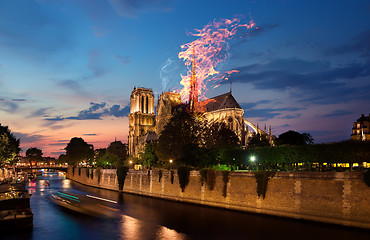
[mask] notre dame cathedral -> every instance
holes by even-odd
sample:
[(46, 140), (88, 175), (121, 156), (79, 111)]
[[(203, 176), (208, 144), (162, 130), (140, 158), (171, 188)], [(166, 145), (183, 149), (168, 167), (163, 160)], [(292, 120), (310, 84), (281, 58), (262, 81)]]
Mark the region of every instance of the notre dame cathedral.
[[(154, 95), (152, 89), (148, 89), (139, 87), (133, 89), (130, 99), (131, 105), (129, 119), (129, 128), (128, 143), (130, 155), (136, 156), (143, 150), (146, 143), (156, 140), (176, 109), (189, 105), (181, 102), (181, 98), (179, 93), (169, 92), (162, 93), (158, 99), (156, 113), (154, 110)], [(240, 142), (245, 145), (249, 137), (255, 133), (259, 133), (271, 138), (271, 128), (266, 132), (249, 122), (243, 117), (244, 111), (235, 99), (231, 91), (229, 92), (212, 98), (205, 106), (204, 117), (211, 122), (221, 122), (225, 123), (227, 127), (233, 130), (239, 138)], [(248, 130), (250, 127), (251, 131)]]
[(198, 98), (197, 81), (195, 71), (194, 49), (193, 56), (192, 73), (190, 81), (190, 86), (189, 99), (188, 103), (182, 103), (180, 94), (172, 92), (165, 92), (160, 95), (157, 103), (156, 114), (154, 111), (154, 95), (152, 89), (148, 89), (140, 87), (133, 90), (130, 99), (129, 130), (128, 140), (129, 154), (137, 157), (139, 153), (143, 151), (146, 143), (156, 140), (176, 110), (181, 109), (187, 109), (192, 113), (197, 112), (201, 112), (208, 122), (216, 122), (225, 123), (227, 127), (235, 132), (244, 147), (247, 143), (249, 138), (256, 133), (264, 135), (271, 141), (271, 126), (266, 134), (266, 126), (264, 131), (254, 125), (243, 117), (244, 111), (232, 95), (231, 88), (230, 92), (214, 97), (204, 102), (199, 102)]

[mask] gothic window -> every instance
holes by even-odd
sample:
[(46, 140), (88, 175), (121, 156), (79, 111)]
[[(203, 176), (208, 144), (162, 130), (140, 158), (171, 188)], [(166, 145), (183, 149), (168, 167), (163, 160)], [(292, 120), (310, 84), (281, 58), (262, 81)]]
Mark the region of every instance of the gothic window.
[(148, 96), (146, 96), (146, 113), (149, 113), (148, 108), (148, 104), (149, 100), (148, 102)]
[(144, 113), (144, 96), (141, 96), (141, 112)]

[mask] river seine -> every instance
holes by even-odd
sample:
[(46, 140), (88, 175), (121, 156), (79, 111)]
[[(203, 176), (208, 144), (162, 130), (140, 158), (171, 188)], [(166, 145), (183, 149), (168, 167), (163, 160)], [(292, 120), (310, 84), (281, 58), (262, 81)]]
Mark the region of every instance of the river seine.
[[(34, 214), (34, 226), (32, 230), (26, 231), (15, 231), (1, 234), (1, 239), (67, 240), (82, 239), (90, 240), (101, 239), (125, 239), (129, 240), (164, 239), (200, 239), (204, 240), (213, 239), (245, 239), (249, 240), (274, 239), (308, 239), (312, 240), (325, 239), (347, 240), (360, 239), (370, 239), (370, 232), (362, 230), (309, 222), (297, 221), (293, 220), (225, 210), (150, 198), (89, 187), (79, 184), (65, 178), (62, 173), (46, 172), (36, 180), (26, 184), (31, 194), (31, 207)], [(61, 190), (91, 195), (117, 202), (116, 206), (119, 217), (112, 219), (90, 217), (65, 210), (51, 202), (50, 196)], [(46, 179), (50, 182), (50, 186), (45, 186)]]

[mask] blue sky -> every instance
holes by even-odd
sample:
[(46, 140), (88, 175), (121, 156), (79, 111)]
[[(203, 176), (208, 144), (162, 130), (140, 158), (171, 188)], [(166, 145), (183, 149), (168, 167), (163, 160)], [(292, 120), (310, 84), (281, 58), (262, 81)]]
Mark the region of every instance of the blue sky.
[[(58, 156), (71, 138), (76, 136), (81, 137), (96, 147), (105, 147), (115, 138), (127, 142), (129, 96), (135, 85), (152, 88), (156, 95), (179, 86), (180, 76), (186, 69), (178, 56), (181, 45), (197, 39), (187, 33), (203, 27), (215, 19), (243, 16), (244, 24), (252, 19), (259, 28), (250, 32), (249, 36), (229, 40), (228, 60), (218, 67), (222, 70), (240, 70), (229, 78), (233, 83), (233, 94), (245, 111), (245, 117), (260, 126), (271, 125), (273, 134), (278, 135), (290, 129), (312, 134), (316, 142), (333, 142), (350, 138), (352, 124), (362, 113), (369, 114), (370, 84), (370, 1), (314, 1), (282, 0), (260, 1), (256, 0), (236, 1), (124, 0), (1, 0), (0, 5), (0, 123), (8, 126), (21, 140), (24, 151), (29, 147), (40, 147), (46, 155)], [(229, 82), (207, 92), (208, 98), (229, 91)]]

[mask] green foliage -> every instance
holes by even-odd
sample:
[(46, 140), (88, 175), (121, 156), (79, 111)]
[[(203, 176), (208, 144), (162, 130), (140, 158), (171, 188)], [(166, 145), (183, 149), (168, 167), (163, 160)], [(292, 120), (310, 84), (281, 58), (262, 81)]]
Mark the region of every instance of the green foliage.
[(369, 188), (370, 186), (370, 170), (368, 170), (364, 172), (364, 181)]
[(207, 181), (206, 182), (209, 190), (212, 191), (214, 189), (216, 181), (216, 174), (215, 170), (211, 169), (208, 169), (207, 172), (207, 178), (206, 176)]
[(170, 173), (170, 179), (172, 185), (174, 182), (174, 171), (171, 170)]
[(159, 182), (161, 182), (162, 174), (162, 170), (159, 170)]
[(239, 139), (235, 132), (230, 129), (223, 123), (219, 123), (215, 122), (216, 123), (210, 123), (202, 127), (202, 136), (204, 144), (204, 147), (208, 149), (220, 149), (237, 148), (240, 144)]
[(180, 187), (182, 191), (183, 193), (185, 189), (189, 182), (190, 170), (191, 170), (190, 168), (185, 166), (182, 166), (178, 168), (178, 172), (177, 172), (179, 180)]
[(295, 145), (297, 146), (302, 145), (311, 144), (313, 143), (313, 139), (311, 135), (309, 133), (305, 133), (301, 134), (295, 131), (290, 130), (286, 132), (281, 134), (280, 134), (277, 140), (277, 145), (286, 145), (284, 144), (291, 145)]
[(43, 161), (43, 159), (42, 154), (43, 156), (42, 150), (39, 150), (41, 149), (30, 147), (32, 148), (28, 148), (26, 152), (26, 156), (31, 164), (31, 162), (33, 162), (37, 163), (38, 162)]
[(224, 185), (223, 188), (222, 193), (223, 197), (226, 197), (227, 195), (227, 184), (229, 181), (229, 177), (230, 171), (223, 171), (222, 173), (222, 177)]
[(234, 147), (236, 148), (231, 148), (223, 149), (219, 151), (219, 157), (218, 155), (219, 163), (222, 165), (236, 165), (241, 164), (244, 159), (243, 154), (244, 156), (244, 150), (238, 147)]
[(102, 173), (102, 168), (100, 167), (99, 166), (96, 170), (96, 172), (98, 180), (98, 184), (100, 184)]
[(68, 163), (68, 160), (66, 155), (65, 154), (61, 154), (58, 158), (58, 162), (61, 164), (66, 163)]
[(104, 167), (106, 164), (107, 163), (105, 158), (106, 152), (106, 148), (99, 148), (101, 149), (96, 149), (96, 153), (95, 158), (96, 166), (100, 167)]
[(119, 157), (117, 155), (110, 153), (106, 152), (104, 155), (100, 156), (99, 160), (96, 161), (99, 162), (98, 166), (106, 167), (107, 166), (117, 166), (119, 164), (123, 164)]
[(2, 167), (5, 165), (11, 165), (15, 163), (19, 154), (20, 150), (20, 140), (15, 137), (11, 132), (7, 126), (2, 126), (0, 123), (0, 167)]
[(115, 141), (111, 143), (110, 144), (106, 150), (107, 155), (111, 156), (110, 157), (115, 159), (114, 165), (124, 164), (124, 162), (127, 158), (128, 154), (127, 153), (127, 144), (124, 144), (120, 141)]
[(169, 161), (169, 159), (175, 160), (175, 163), (181, 165), (197, 166), (199, 161), (199, 147), (198, 147), (200, 140), (199, 135), (200, 125), (199, 121), (194, 118), (185, 111), (177, 111), (170, 120), (161, 133), (155, 148), (155, 153), (159, 160), (164, 163)]
[(266, 195), (268, 182), (270, 178), (272, 178), (275, 174), (275, 172), (271, 171), (255, 171), (254, 174), (256, 179), (257, 185), (257, 194), (259, 198), (262, 196), (264, 200)]
[(265, 147), (270, 146), (270, 144), (265, 135), (262, 135), (258, 133), (256, 135), (251, 138), (248, 142), (248, 148)]
[(125, 179), (129, 170), (129, 168), (125, 166), (121, 165), (119, 165), (116, 172), (118, 181), (119, 189), (121, 191), (123, 190), (124, 184)]
[[(363, 162), (370, 158), (370, 142), (364, 142), (348, 140), (340, 142), (327, 144), (308, 144), (299, 146), (287, 145), (283, 145), (274, 147), (270, 147), (247, 149), (244, 153), (244, 157), (242, 157), (248, 165), (252, 167), (254, 165), (259, 167), (259, 169), (268, 169), (281, 170), (285, 169), (292, 170), (312, 170), (314, 163), (318, 163), (318, 171), (325, 171), (333, 169), (333, 163), (357, 163), (361, 166)], [(250, 157), (255, 155), (256, 159), (256, 162), (251, 164)], [(325, 168), (323, 163), (329, 164)], [(303, 164), (300, 166), (297, 164)]]
[(72, 166), (76, 165), (80, 162), (85, 161), (89, 163), (91, 163), (94, 158), (94, 152), (93, 145), (88, 144), (81, 138), (75, 137), (70, 140), (65, 149), (66, 150), (66, 154), (68, 161), (69, 165), (73, 165)]
[(200, 179), (201, 185), (202, 186), (205, 184), (203, 183), (207, 181), (207, 175), (208, 169), (204, 168), (199, 171), (200, 175)]
[(151, 143), (147, 143), (145, 146), (144, 152), (139, 154), (142, 161), (143, 165), (149, 168), (156, 165), (158, 161), (158, 159), (155, 153), (155, 149), (156, 143), (155, 142)]

